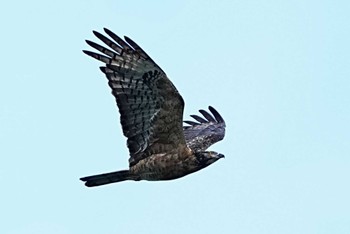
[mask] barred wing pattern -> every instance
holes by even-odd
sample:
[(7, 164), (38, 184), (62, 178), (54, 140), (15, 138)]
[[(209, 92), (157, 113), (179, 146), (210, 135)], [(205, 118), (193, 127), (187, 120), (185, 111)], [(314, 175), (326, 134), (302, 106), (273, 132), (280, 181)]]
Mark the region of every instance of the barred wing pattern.
[(108, 49), (89, 40), (85, 41), (92, 47), (103, 54), (87, 51), (82, 51), (92, 57), (106, 64), (99, 69), (106, 75), (110, 87), (118, 105), (123, 133), (127, 138), (127, 145), (129, 149), (130, 157), (129, 161), (130, 167), (149, 155), (159, 153), (168, 152), (176, 149), (182, 146), (186, 147), (182, 126), (184, 102), (182, 98), (175, 87), (162, 70), (137, 44), (128, 37), (124, 37), (125, 41), (109, 30), (103, 29), (111, 39), (95, 31), (92, 33), (110, 48)]
[(213, 107), (209, 106), (209, 110), (211, 114), (204, 110), (199, 110), (203, 117), (196, 115), (192, 115), (190, 116), (199, 122), (189, 121), (183, 121), (190, 126), (184, 126), (183, 128), (186, 141), (189, 148), (196, 152), (206, 150), (210, 146), (215, 143), (223, 139), (225, 135), (225, 127), (226, 127), (224, 119), (222, 117)]

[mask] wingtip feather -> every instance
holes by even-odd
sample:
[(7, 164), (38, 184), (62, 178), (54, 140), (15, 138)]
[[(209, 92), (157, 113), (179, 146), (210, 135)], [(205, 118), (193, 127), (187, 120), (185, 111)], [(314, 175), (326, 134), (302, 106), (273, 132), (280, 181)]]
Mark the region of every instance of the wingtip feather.
[(102, 72), (106, 74), (106, 67), (102, 66), (98, 68), (102, 71)]
[(218, 112), (216, 109), (211, 106), (208, 107), (208, 108), (210, 111), (214, 116), (216, 120), (220, 123), (225, 123), (224, 119), (223, 118)]
[(201, 110), (198, 111), (210, 122), (216, 122), (216, 121), (211, 114), (206, 111), (201, 109)]
[(89, 56), (94, 57), (93, 54), (94, 56), (94, 52), (93, 52), (86, 50), (82, 50), (83, 52), (84, 53)]

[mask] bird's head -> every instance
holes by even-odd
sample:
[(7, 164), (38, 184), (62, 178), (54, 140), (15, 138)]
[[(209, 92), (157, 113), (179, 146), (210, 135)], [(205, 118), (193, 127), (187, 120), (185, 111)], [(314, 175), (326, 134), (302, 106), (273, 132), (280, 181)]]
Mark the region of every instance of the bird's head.
[(203, 168), (213, 163), (222, 158), (224, 158), (224, 155), (213, 151), (203, 151), (201, 152), (196, 152), (195, 155), (198, 161), (198, 162)]

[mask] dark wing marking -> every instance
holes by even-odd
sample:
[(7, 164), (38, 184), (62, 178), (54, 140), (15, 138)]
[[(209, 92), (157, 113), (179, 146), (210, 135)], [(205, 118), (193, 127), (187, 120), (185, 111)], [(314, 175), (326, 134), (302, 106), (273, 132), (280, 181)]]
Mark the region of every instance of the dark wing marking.
[(127, 137), (127, 144), (130, 154), (129, 165), (134, 165), (140, 160), (151, 154), (158, 153), (163, 153), (172, 150), (181, 146), (186, 147), (182, 126), (183, 111), (184, 103), (182, 98), (172, 83), (160, 67), (133, 41), (129, 38), (125, 36), (125, 41), (116, 35), (108, 29), (104, 29), (110, 38), (94, 31), (94, 35), (110, 48), (106, 48), (92, 41), (86, 41), (89, 45), (103, 54), (83, 50), (83, 52), (92, 57), (106, 64), (100, 69), (106, 76), (110, 87), (118, 105), (120, 114), (120, 119), (124, 135)]
[(183, 121), (190, 126), (183, 126), (185, 138), (188, 147), (195, 151), (203, 151), (213, 144), (223, 139), (225, 135), (225, 127), (226, 127), (224, 119), (222, 117), (213, 107), (209, 106), (209, 110), (211, 114), (204, 110), (199, 110), (203, 117), (196, 115), (192, 115), (190, 116), (199, 122), (189, 121)]

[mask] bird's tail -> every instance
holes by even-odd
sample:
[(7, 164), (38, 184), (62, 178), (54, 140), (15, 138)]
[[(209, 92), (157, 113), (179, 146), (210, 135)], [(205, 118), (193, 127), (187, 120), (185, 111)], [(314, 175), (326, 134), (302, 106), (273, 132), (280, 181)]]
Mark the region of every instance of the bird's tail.
[(123, 171), (119, 171), (102, 174), (84, 177), (79, 179), (83, 181), (84, 181), (87, 187), (91, 187), (103, 185), (127, 180), (139, 180), (137, 176), (133, 174), (128, 170), (121, 170)]

